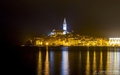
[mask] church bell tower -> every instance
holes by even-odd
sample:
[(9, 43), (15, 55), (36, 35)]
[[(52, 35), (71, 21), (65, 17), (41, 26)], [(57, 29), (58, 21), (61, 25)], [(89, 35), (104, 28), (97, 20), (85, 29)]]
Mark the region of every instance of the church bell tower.
[(64, 30), (63, 34), (66, 34), (67, 30), (67, 27), (66, 18), (64, 18), (63, 26), (63, 30)]

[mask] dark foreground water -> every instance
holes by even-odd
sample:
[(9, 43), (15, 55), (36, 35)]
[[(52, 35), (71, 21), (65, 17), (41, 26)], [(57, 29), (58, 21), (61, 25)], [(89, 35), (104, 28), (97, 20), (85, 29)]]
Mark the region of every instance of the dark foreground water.
[(120, 47), (46, 47), (42, 48), (32, 47), (17, 47), (13, 48), (12, 47), (8, 48), (5, 49), (8, 49), (1, 53), (1, 54), (3, 58), (1, 66), (4, 66), (0, 69), (2, 69), (1, 75), (120, 75)]

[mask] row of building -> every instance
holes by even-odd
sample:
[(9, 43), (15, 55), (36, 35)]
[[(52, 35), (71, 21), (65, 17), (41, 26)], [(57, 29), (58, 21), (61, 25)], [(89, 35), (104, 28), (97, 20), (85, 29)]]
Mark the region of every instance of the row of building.
[(43, 46), (47, 45), (52, 46), (120, 46), (120, 38), (103, 38), (99, 37), (101, 38), (86, 36), (80, 36), (79, 34), (75, 34), (72, 32), (68, 32), (67, 29), (67, 25), (65, 17), (64, 19), (63, 26), (63, 30), (54, 30), (56, 29), (52, 30), (52, 31), (49, 35), (40, 37), (36, 37), (30, 41), (30, 44), (36, 46)]
[(84, 36), (80, 36), (74, 37), (75, 36), (69, 37), (69, 35), (63, 36), (65, 35), (61, 36), (60, 35), (55, 37), (48, 36), (44, 38), (41, 38), (37, 37), (32, 40), (32, 44), (35, 46), (43, 46), (47, 45), (52, 46), (120, 46), (120, 38), (96, 38)]

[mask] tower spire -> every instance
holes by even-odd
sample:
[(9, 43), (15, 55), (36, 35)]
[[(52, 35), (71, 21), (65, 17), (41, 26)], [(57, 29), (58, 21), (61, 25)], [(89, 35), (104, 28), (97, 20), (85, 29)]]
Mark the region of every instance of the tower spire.
[(66, 18), (64, 18), (64, 23), (66, 23)]
[(66, 18), (64, 18), (63, 26), (63, 30), (64, 30), (63, 34), (66, 34), (67, 30), (67, 27)]

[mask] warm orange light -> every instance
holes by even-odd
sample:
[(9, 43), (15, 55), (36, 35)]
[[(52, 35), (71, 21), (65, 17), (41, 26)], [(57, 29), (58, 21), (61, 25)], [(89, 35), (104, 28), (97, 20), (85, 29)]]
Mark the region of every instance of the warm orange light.
[(46, 44), (47, 45), (49, 45), (48, 41)]
[(43, 43), (44, 42), (40, 42), (41, 46)]
[(66, 46), (68, 46), (68, 43), (66, 43)]

